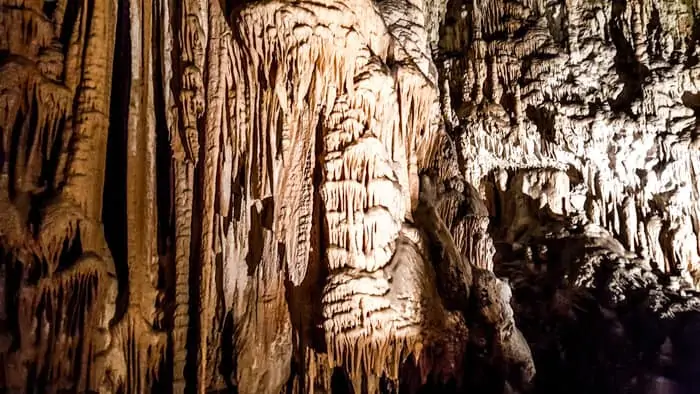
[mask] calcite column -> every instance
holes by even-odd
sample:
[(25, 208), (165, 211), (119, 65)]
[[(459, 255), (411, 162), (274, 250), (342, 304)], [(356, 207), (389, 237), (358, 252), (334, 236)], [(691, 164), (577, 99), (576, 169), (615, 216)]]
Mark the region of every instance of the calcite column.
[[(436, 291), (435, 274), (426, 257), (425, 237), (411, 223), (411, 206), (417, 202), (417, 172), (432, 148), (428, 118), (438, 93), (384, 26), (384, 21), (370, 1), (287, 2), (277, 1), (251, 4), (236, 12), (231, 21), (237, 62), (233, 79), (243, 87), (237, 100), (250, 115), (237, 119), (237, 134), (246, 137), (251, 154), (247, 194), (254, 198), (275, 197), (273, 224), (278, 242), (283, 245), (288, 277), (293, 287), (303, 283), (311, 260), (320, 257), (327, 263), (329, 273), (322, 297), (322, 310), (330, 365), (345, 368), (357, 391), (376, 392), (381, 375), (397, 381), (400, 364), (412, 352), (419, 359), (422, 347), (439, 338), (444, 330), (455, 323), (442, 306)], [(323, 247), (318, 251), (310, 249), (312, 215), (323, 215)], [(312, 194), (320, 192), (321, 210), (314, 211)], [(321, 178), (313, 179), (318, 170)], [(314, 156), (319, 147), (321, 156)]]

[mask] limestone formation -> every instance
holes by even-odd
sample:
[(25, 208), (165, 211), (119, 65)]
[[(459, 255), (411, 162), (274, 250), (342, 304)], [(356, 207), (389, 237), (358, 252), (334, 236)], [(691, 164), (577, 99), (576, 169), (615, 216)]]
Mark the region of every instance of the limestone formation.
[(15, 393), (244, 393), (535, 392), (684, 392), (700, 384), (693, 349), (700, 349), (694, 329), (700, 306), (700, 0), (180, 0), (0, 0), (0, 364), (0, 391)]

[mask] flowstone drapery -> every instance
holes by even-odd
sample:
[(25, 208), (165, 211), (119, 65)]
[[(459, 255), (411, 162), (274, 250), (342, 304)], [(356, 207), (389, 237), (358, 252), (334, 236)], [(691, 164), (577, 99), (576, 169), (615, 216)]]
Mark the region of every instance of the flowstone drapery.
[[(449, 0), (279, 0), (257, 1), (199, 0), (0, 0), (0, 375), (0, 390), (11, 392), (189, 393), (380, 392), (435, 390), (442, 392), (648, 392), (662, 381), (680, 391), (693, 385), (692, 358), (672, 349), (693, 348), (692, 322), (697, 313), (700, 251), (696, 168), (700, 102), (700, 3), (696, 0)], [(600, 336), (581, 345), (571, 338), (588, 321)], [(604, 365), (616, 374), (595, 370), (618, 344), (628, 359)], [(652, 342), (620, 335), (642, 323)], [(679, 372), (672, 378), (656, 371), (662, 363)]]

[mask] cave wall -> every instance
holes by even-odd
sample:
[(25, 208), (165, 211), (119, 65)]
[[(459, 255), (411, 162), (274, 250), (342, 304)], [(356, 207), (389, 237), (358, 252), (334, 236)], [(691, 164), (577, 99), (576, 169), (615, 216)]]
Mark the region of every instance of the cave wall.
[(494, 1), (479, 7), (470, 2), (457, 2), (447, 7), (449, 11), (440, 41), (443, 99), (450, 103), (444, 110), (462, 150), (465, 174), (472, 183), (481, 185), (489, 200), (504, 199), (503, 192), (525, 195), (532, 203), (504, 202), (502, 215), (509, 230), (503, 237), (513, 243), (520, 237), (538, 210), (548, 205), (554, 214), (572, 217), (581, 216), (610, 230), (628, 249), (654, 261), (661, 270), (682, 276), (691, 284), (697, 283), (698, 244), (697, 195), (698, 81), (698, 4), (692, 1), (575, 1), (571, 2), (541, 1), (524, 2)]
[[(516, 326), (509, 287), (491, 272), (529, 243), (537, 250), (551, 234), (576, 245), (559, 259), (584, 272), (588, 261), (613, 261), (608, 250), (642, 267), (679, 277), (691, 289), (698, 282), (698, 183), (695, 175), (700, 91), (700, 3), (689, 1), (476, 1), (386, 0), (302, 1), (128, 0), (82, 1), (0, 0), (0, 245), (2, 249), (0, 323), (0, 387), (12, 392), (248, 392), (373, 392), (449, 383), (494, 392), (531, 383), (535, 372), (528, 344)], [(569, 226), (598, 225), (584, 234), (599, 249), (580, 246)], [(657, 308), (687, 310), (690, 300)], [(582, 273), (575, 285), (586, 287)]]

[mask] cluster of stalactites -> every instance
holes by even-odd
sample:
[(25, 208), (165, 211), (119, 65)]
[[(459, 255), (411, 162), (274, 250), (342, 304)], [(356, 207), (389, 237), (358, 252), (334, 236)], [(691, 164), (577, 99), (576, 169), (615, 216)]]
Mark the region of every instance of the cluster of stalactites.
[[(369, 341), (387, 341), (401, 317), (392, 310), (392, 301), (387, 296), (391, 289), (391, 280), (385, 269), (396, 252), (396, 243), (407, 209), (404, 191), (407, 187), (407, 167), (404, 154), (392, 155), (392, 151), (405, 148), (398, 134), (398, 104), (391, 77), (382, 72), (380, 60), (376, 58), (369, 62), (357, 79), (353, 94), (338, 97), (325, 127), (321, 197), (325, 206), (327, 235), (327, 261), (331, 271), (323, 296), (325, 327), (330, 338), (364, 338)], [(337, 339), (330, 344), (341, 346), (343, 342)]]
[[(317, 138), (316, 133), (319, 119), (328, 116), (338, 96), (355, 90), (354, 81), (358, 65), (366, 64), (370, 53), (386, 56), (387, 51), (386, 32), (369, 23), (378, 18), (369, 2), (360, 13), (360, 6), (349, 2), (345, 6), (356, 10), (356, 15), (329, 3), (298, 4), (294, 3), (271, 2), (254, 5), (241, 11), (235, 27), (242, 38), (235, 41), (232, 49), (233, 79), (236, 83), (236, 94), (234, 135), (247, 136), (234, 141), (233, 155), (247, 155), (245, 187), (251, 200), (260, 200), (274, 195), (279, 202), (275, 204), (275, 234), (287, 245), (286, 252), (290, 278), (297, 285), (304, 279), (308, 263), (311, 238), (311, 220), (313, 209), (313, 174), (316, 163)], [(367, 123), (383, 119), (382, 109), (368, 96), (362, 106), (368, 113)], [(386, 130), (391, 136), (397, 132), (396, 126), (387, 127), (371, 125), (373, 130)], [(334, 20), (346, 20), (349, 16), (356, 24), (342, 25), (330, 22)], [(398, 135), (394, 140), (378, 135), (390, 143), (398, 143)], [(352, 133), (355, 126), (346, 125), (347, 132)], [(394, 146), (392, 154), (398, 150)]]
[[(95, 327), (99, 324), (102, 317), (99, 300), (104, 299), (105, 265), (101, 259), (91, 254), (86, 254), (71, 267), (47, 278), (40, 279), (37, 284), (21, 288), (18, 299), (18, 325), (23, 328), (19, 333), (19, 348), (14, 352), (7, 355), (7, 384), (9, 388), (23, 389), (29, 377), (23, 361), (30, 354), (37, 360), (34, 376), (43, 377), (50, 382), (56, 382), (58, 388), (70, 390), (83, 391), (92, 386), (89, 379), (90, 357), (95, 350), (92, 341)], [(65, 361), (74, 359), (83, 360), (79, 365)], [(35, 315), (35, 311), (41, 311), (39, 315)]]
[[(49, 79), (40, 70), (12, 60), (0, 66), (0, 71), (4, 75), (13, 75), (13, 78), (3, 78), (3, 92), (0, 96), (0, 124), (6, 125), (6, 133), (0, 144), (0, 148), (4, 154), (0, 169), (4, 173), (9, 174), (12, 167), (14, 177), (8, 180), (13, 183), (13, 189), (20, 193), (38, 193), (50, 186), (56, 186), (61, 179), (61, 169), (65, 165), (66, 157), (56, 157), (56, 152), (64, 153), (71, 133), (59, 133), (69, 111), (73, 96), (65, 86)], [(44, 173), (43, 160), (56, 160), (58, 167), (53, 173)], [(53, 185), (41, 184), (40, 178), (53, 179)], [(64, 145), (58, 149), (54, 149), (56, 142)], [(18, 152), (11, 156), (10, 152)]]
[[(398, 379), (398, 367), (407, 354), (413, 352), (413, 342), (419, 340), (425, 285), (421, 283), (417, 274), (426, 268), (424, 259), (413, 244), (420, 241), (420, 236), (404, 228), (403, 224), (416, 197), (417, 156), (424, 152), (429, 136), (427, 128), (431, 105), (435, 98), (434, 89), (419, 70), (405, 57), (399, 61), (403, 48), (394, 47), (395, 69), (390, 72), (383, 56), (371, 56), (367, 48), (336, 48), (328, 45), (323, 51), (337, 54), (337, 62), (352, 62), (348, 84), (335, 84), (330, 97), (325, 97), (327, 108), (323, 129), (322, 182), (320, 191), (325, 210), (326, 258), (330, 271), (323, 297), (324, 326), (329, 347), (329, 363), (346, 367), (359, 390), (362, 381), (369, 382), (365, 389), (375, 392), (377, 382), (369, 377), (385, 375)], [(395, 276), (403, 279), (398, 285), (394, 280), (392, 267), (407, 267), (410, 273)], [(396, 354), (387, 358), (389, 348)]]
[(141, 315), (128, 313), (112, 332), (112, 341), (111, 346), (119, 346), (124, 359), (110, 358), (106, 361), (112, 373), (109, 377), (112, 392), (143, 392), (149, 390), (158, 378), (163, 356), (166, 352), (167, 340), (166, 333), (155, 331), (151, 323), (146, 321)]
[(0, 31), (0, 49), (5, 50), (15, 55), (21, 56), (27, 59), (39, 60), (38, 64), (40, 69), (47, 77), (57, 79), (63, 69), (62, 60), (63, 56), (56, 42), (56, 38), (59, 33), (56, 28), (61, 26), (64, 11), (60, 6), (55, 10), (53, 20), (44, 17), (42, 2), (28, 0), (3, 1), (3, 7), (0, 11), (0, 26), (13, 26), (13, 28), (6, 28)]
[[(489, 270), (493, 270), (493, 258), (495, 251), (492, 238), (489, 233), (489, 211), (483, 201), (480, 193), (461, 176), (446, 176), (450, 171), (441, 174), (438, 170), (435, 175), (436, 187), (440, 189), (436, 193), (437, 198), (430, 198), (435, 207), (437, 217), (444, 221), (446, 228), (448, 228), (457, 250), (466, 258), (465, 263), (470, 264), (478, 268)], [(442, 178), (445, 182), (439, 182)]]
[[(550, 1), (551, 12), (517, 1), (506, 7), (500, 2), (481, 2), (470, 10), (473, 22), (471, 26), (453, 25), (446, 47), (451, 51), (468, 50), (474, 55), (464, 60), (451, 60), (449, 73), (465, 75), (448, 88), (466, 91), (464, 102), (483, 96), (482, 90), (492, 92), (491, 102), (510, 93), (514, 104), (510, 111), (504, 111), (500, 103), (489, 104), (489, 118), (459, 119), (471, 129), (463, 137), (464, 155), (469, 158), (471, 178), (477, 182), (496, 168), (526, 168), (534, 174), (547, 167), (582, 174), (583, 182), (572, 179), (570, 188), (576, 195), (563, 204), (532, 188), (525, 194), (536, 195), (556, 213), (585, 216), (608, 229), (619, 238), (627, 249), (651, 258), (660, 268), (687, 277), (697, 275), (698, 255), (695, 174), (692, 151), (697, 144), (693, 131), (697, 122), (692, 106), (682, 97), (699, 92), (697, 65), (687, 61), (695, 3), (682, 1), (632, 1), (613, 7), (612, 2)], [(640, 70), (650, 75), (641, 81), (640, 93), (629, 98), (625, 88)], [(616, 55), (629, 49), (632, 67), (615, 68)], [(494, 38), (493, 32), (510, 32), (518, 27), (531, 43), (517, 37)], [(519, 77), (520, 88), (503, 92), (499, 86), (513, 76)], [(628, 116), (609, 104), (629, 99), (629, 110), (634, 116)], [(610, 39), (612, 35), (629, 43), (628, 47), (616, 46)], [(519, 133), (512, 133), (508, 123), (520, 125)], [(517, 74), (509, 75), (508, 65), (512, 63)], [(528, 55), (529, 63), (523, 64), (522, 55)], [(546, 186), (547, 179), (533, 180)], [(459, 31), (471, 28), (471, 35)], [(532, 218), (519, 221), (521, 226)], [(589, 103), (603, 103), (594, 108)]]
[[(231, 150), (233, 155), (248, 155), (247, 167), (244, 188), (252, 201), (275, 196), (274, 232), (285, 245), (290, 280), (298, 286), (306, 274), (311, 242), (311, 218), (313, 214), (313, 177), (318, 145), (322, 143), (320, 196), (324, 206), (326, 257), (330, 272), (322, 301), (330, 364), (346, 367), (356, 385), (372, 376), (386, 375), (397, 379), (399, 361), (413, 351), (413, 343), (418, 340), (425, 307), (423, 292), (426, 264), (419, 247), (420, 235), (402, 226), (417, 195), (417, 168), (419, 159), (431, 149), (428, 121), (436, 101), (436, 91), (402, 46), (384, 30), (384, 23), (371, 2), (349, 1), (342, 4), (310, 3), (286, 3), (274, 1), (242, 9), (233, 28), (240, 38), (231, 45), (233, 79), (236, 83), (233, 134), (239, 136)], [(408, 271), (396, 287), (390, 267), (405, 267)], [(338, 24), (331, 21), (350, 18), (358, 23)]]
[[(399, 21), (393, 36), (368, 22), (380, 18), (370, 3), (343, 2), (344, 11), (324, 3), (280, 3), (275, 1), (242, 9), (234, 29), (241, 38), (231, 46), (235, 92), (233, 157), (248, 155), (248, 160), (232, 160), (236, 163), (248, 162), (244, 189), (252, 201), (275, 196), (275, 232), (285, 244), (290, 277), (298, 285), (304, 277), (310, 250), (313, 176), (317, 149), (322, 151), (320, 196), (324, 209), (325, 259), (330, 270), (322, 300), (329, 364), (346, 368), (357, 390), (376, 391), (378, 376), (397, 379), (399, 366), (411, 352), (419, 360), (424, 343), (429, 347), (440, 340), (430, 334), (451, 327), (460, 335), (466, 335), (462, 319), (446, 313), (437, 296), (433, 266), (426, 260), (427, 252), (421, 232), (407, 224), (418, 195), (417, 169), (433, 166), (448, 149), (443, 136), (438, 137), (440, 111), (436, 87), (426, 76), (425, 65), (406, 39), (410, 34), (423, 34), (416, 18), (416, 26)], [(479, 237), (488, 221), (482, 214), (458, 224), (459, 237), (473, 264), (490, 269), (493, 252), (489, 237)], [(354, 28), (327, 22), (340, 15), (363, 18)], [(441, 179), (448, 179), (460, 171), (454, 165), (437, 166)], [(419, 20), (421, 6), (411, 3), (416, 16)], [(456, 213), (457, 205), (444, 208)]]
[[(668, 164), (667, 171), (662, 171), (659, 178), (653, 172), (647, 175), (643, 186), (633, 193), (625, 192), (621, 184), (610, 179), (603, 173), (597, 172), (592, 176), (585, 176), (584, 180), (588, 186), (589, 194), (585, 204), (586, 217), (594, 223), (604, 227), (620, 239), (625, 248), (652, 260), (661, 271), (681, 276), (695, 285), (698, 281), (698, 267), (700, 246), (697, 235), (698, 211), (698, 196), (695, 163), (698, 159), (694, 155)], [(687, 178), (687, 182), (677, 182)]]
[[(5, 249), (12, 252), (22, 264), (32, 264), (36, 255), (42, 256), (47, 266), (41, 271), (52, 275), (58, 264), (58, 255), (65, 241), (72, 242), (77, 228), (77, 222), (69, 223), (68, 230), (43, 231), (38, 241), (27, 230), (26, 223), (30, 220), (29, 212), (32, 196), (57, 188), (62, 181), (67, 159), (67, 147), (72, 134), (71, 127), (63, 127), (69, 115), (73, 101), (73, 94), (67, 86), (59, 81), (63, 68), (63, 56), (55, 41), (55, 27), (51, 20), (42, 17), (41, 2), (19, 1), (0, 8), (0, 25), (5, 27), (0, 32), (0, 50), (10, 52), (0, 68), (0, 73), (3, 77), (0, 84), (0, 124), (4, 129), (0, 137), (0, 203), (3, 207), (3, 226), (0, 230), (0, 241)], [(56, 22), (61, 22), (62, 9), (56, 9)], [(53, 162), (53, 166), (47, 166), (46, 162)]]
[[(515, 237), (537, 220), (539, 210), (545, 208), (553, 214), (561, 216), (579, 216), (608, 230), (618, 238), (626, 250), (637, 253), (650, 260), (662, 271), (679, 276), (690, 283), (697, 283), (698, 261), (698, 240), (695, 226), (698, 221), (697, 194), (693, 160), (687, 159), (681, 174), (690, 174), (689, 184), (677, 185), (669, 190), (656, 193), (652, 191), (663, 189), (662, 185), (654, 185), (651, 177), (647, 177), (647, 190), (642, 189), (632, 193), (623, 189), (623, 185), (610, 178), (610, 174), (588, 167), (582, 174), (582, 183), (572, 187), (570, 179), (565, 172), (537, 169), (523, 170), (515, 177), (510, 177), (504, 171), (502, 177), (496, 177), (497, 188), (503, 193), (510, 194), (505, 199), (504, 215), (513, 218), (509, 226), (510, 240), (517, 241)], [(682, 179), (680, 173), (668, 178), (662, 182), (669, 185), (675, 179)]]
[(422, 0), (384, 0), (377, 2), (378, 9), (387, 25), (388, 30), (405, 51), (406, 53), (418, 67), (424, 76), (434, 84), (437, 82), (437, 77), (435, 67), (432, 60), (428, 35), (426, 27), (426, 3)]

